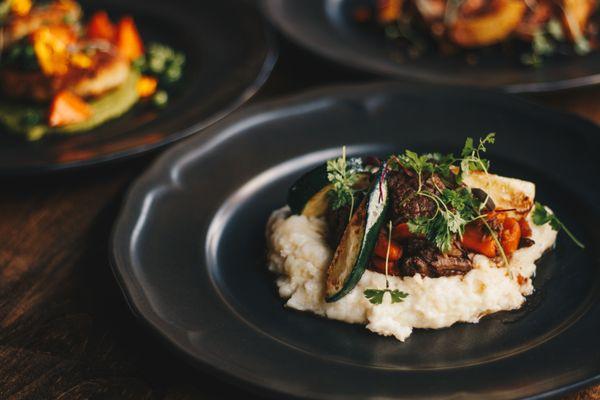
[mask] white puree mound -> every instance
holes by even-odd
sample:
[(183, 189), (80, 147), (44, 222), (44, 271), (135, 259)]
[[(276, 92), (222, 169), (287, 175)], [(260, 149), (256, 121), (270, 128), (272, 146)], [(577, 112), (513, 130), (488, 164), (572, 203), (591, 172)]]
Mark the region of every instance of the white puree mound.
[[(367, 270), (355, 288), (347, 295), (336, 302), (328, 303), (324, 301), (325, 274), (333, 253), (326, 243), (326, 223), (320, 218), (290, 215), (288, 207), (274, 211), (268, 222), (267, 231), (269, 269), (278, 274), (277, 283), (280, 296), (287, 300), (286, 306), (303, 311), (310, 311), (328, 318), (354, 323), (366, 324), (367, 329), (382, 335), (392, 335), (403, 342), (412, 332), (413, 328), (444, 328), (458, 322), (476, 323), (485, 315), (503, 310), (511, 310), (520, 308), (529, 294), (534, 290), (530, 279), (535, 275), (536, 267), (534, 263), (555, 242), (556, 232), (548, 225), (536, 226), (529, 220), (533, 232), (532, 239), (536, 242), (533, 246), (517, 250), (513, 255), (508, 267), (497, 267), (486, 256), (476, 255), (474, 259), (474, 269), (462, 276), (432, 278), (419, 276), (401, 278), (389, 276), (390, 287), (410, 294), (403, 302), (392, 304), (387, 293), (381, 305), (370, 304), (363, 293), (366, 288), (385, 288), (385, 275)], [(502, 178), (505, 186), (507, 181), (533, 198), (534, 186), (530, 183), (513, 179)]]

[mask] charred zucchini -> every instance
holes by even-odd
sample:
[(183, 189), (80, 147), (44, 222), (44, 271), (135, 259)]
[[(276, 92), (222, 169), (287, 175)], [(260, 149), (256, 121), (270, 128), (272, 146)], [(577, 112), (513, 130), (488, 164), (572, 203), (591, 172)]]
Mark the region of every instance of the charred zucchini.
[(326, 302), (335, 302), (350, 292), (356, 285), (362, 276), (375, 246), (381, 225), (385, 219), (388, 203), (388, 190), (387, 179), (377, 179), (368, 195), (361, 203), (356, 212), (352, 217), (343, 234), (327, 272), (326, 291)]
[[(302, 214), (307, 203), (309, 203), (312, 198), (324, 190), (329, 184), (327, 177), (327, 172), (326, 163), (311, 170), (300, 177), (292, 186), (289, 190), (288, 195), (287, 202), (294, 214)], [(316, 200), (311, 203), (316, 204)], [(320, 197), (326, 198), (327, 196), (321, 196)]]
[[(329, 193), (332, 188), (332, 184), (327, 180), (327, 166), (324, 164), (308, 172), (298, 179), (289, 190), (288, 195), (287, 202), (291, 209), (292, 213), (297, 214), (314, 217), (319, 217), (325, 214), (329, 205)], [(360, 177), (354, 186), (358, 190), (362, 190), (369, 186), (369, 172), (360, 173)]]

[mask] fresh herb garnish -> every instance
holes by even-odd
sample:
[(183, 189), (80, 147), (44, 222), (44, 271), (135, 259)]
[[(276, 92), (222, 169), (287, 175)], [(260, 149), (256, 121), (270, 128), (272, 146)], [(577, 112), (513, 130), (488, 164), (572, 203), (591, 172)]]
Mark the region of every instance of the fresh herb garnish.
[(147, 48), (146, 54), (133, 61), (133, 67), (141, 73), (157, 77), (160, 89), (152, 97), (152, 103), (158, 108), (164, 108), (170, 99), (166, 90), (169, 89), (181, 80), (186, 60), (184, 54), (175, 50), (168, 46), (158, 43), (150, 43)]
[[(487, 145), (495, 143), (495, 134), (491, 133), (481, 138), (476, 146), (473, 138), (467, 137), (459, 158), (455, 158), (453, 154), (443, 155), (438, 153), (419, 155), (407, 149), (403, 155), (391, 157), (403, 167), (411, 169), (416, 172), (418, 180), (418, 188), (415, 194), (429, 198), (435, 203), (436, 209), (432, 217), (418, 217), (408, 221), (409, 230), (415, 234), (423, 236), (428, 240), (436, 245), (440, 251), (445, 252), (450, 251), (455, 236), (462, 237), (467, 224), (483, 217), (481, 210), (486, 204), (474, 196), (468, 188), (460, 187), (454, 190), (436, 188), (432, 190), (424, 187), (424, 174), (435, 174), (449, 181), (454, 172), (456, 162), (461, 166), (455, 179), (460, 182), (463, 173), (471, 171), (482, 171), (487, 173), (490, 164), (489, 160), (482, 158), (482, 153), (487, 152)], [(500, 247), (500, 251), (505, 262), (507, 258)], [(487, 228), (491, 231), (490, 226), (486, 223)]]
[(159, 78), (162, 85), (167, 86), (171, 85), (177, 82), (181, 79), (186, 60), (184, 54), (176, 51), (171, 47), (158, 43), (149, 43), (147, 51), (145, 55), (135, 60), (133, 64), (136, 69), (143, 73), (153, 75)]
[(483, 171), (487, 173), (489, 166), (489, 160), (481, 158), (481, 153), (486, 152), (487, 151), (486, 144), (495, 144), (495, 133), (491, 133), (479, 140), (479, 144), (475, 148), (473, 139), (470, 137), (466, 138), (465, 144), (461, 152), (461, 168), (462, 172), (471, 171)]
[(461, 169), (487, 171), (490, 162), (481, 158), (481, 153), (486, 152), (486, 145), (494, 142), (496, 136), (492, 133), (480, 140), (476, 148), (472, 138), (467, 138), (465, 145), (461, 153), (461, 158), (457, 159), (452, 155), (443, 156), (438, 153), (420, 155), (409, 150), (395, 158), (399, 164), (405, 168), (410, 168), (416, 172), (418, 180), (418, 188), (415, 194), (427, 197), (434, 201), (436, 208), (435, 214), (431, 217), (418, 217), (408, 222), (409, 229), (412, 233), (424, 236), (433, 243), (443, 252), (450, 250), (454, 236), (457, 235), (462, 236), (466, 224), (478, 217), (481, 204), (467, 189), (461, 188), (454, 190), (447, 189), (434, 191), (424, 189), (423, 181), (425, 173), (431, 174), (435, 173), (448, 180), (452, 174), (451, 167), (456, 162), (460, 161)]
[(342, 157), (327, 161), (327, 177), (333, 186), (332, 190), (329, 192), (331, 197), (331, 205), (334, 210), (349, 205), (350, 207), (350, 217), (354, 207), (356, 190), (353, 188), (359, 178), (359, 173), (363, 170), (361, 158), (352, 158), (348, 160), (346, 157), (346, 149), (344, 145), (342, 152)]
[(364, 292), (365, 297), (373, 304), (377, 305), (382, 304), (385, 293), (389, 293), (391, 297), (392, 304), (402, 302), (408, 295), (408, 294), (397, 289), (391, 290), (393, 289), (366, 289)]
[(564, 41), (565, 37), (562, 26), (561, 22), (556, 18), (551, 18), (546, 25), (546, 29), (547, 31), (555, 40), (560, 41)]
[(479, 201), (472, 195), (470, 191), (464, 188), (455, 190), (445, 189), (438, 195), (427, 191), (422, 191), (420, 194), (431, 199), (435, 202), (437, 208), (433, 217), (418, 217), (408, 222), (409, 229), (412, 233), (423, 236), (436, 245), (442, 252), (446, 252), (450, 250), (455, 235), (462, 236), (466, 225), (478, 217)]
[(552, 228), (556, 231), (563, 229), (576, 245), (583, 249), (585, 247), (566, 227), (558, 218), (555, 214), (551, 213), (540, 203), (536, 202), (532, 215), (532, 219), (534, 224), (539, 226), (544, 224), (549, 223)]
[(420, 156), (416, 153), (409, 150), (405, 150), (405, 153), (397, 157), (398, 162), (405, 168), (409, 168), (415, 171), (418, 174), (419, 190), (422, 186), (422, 176), (424, 172), (433, 172), (434, 166), (429, 155), (425, 154)]

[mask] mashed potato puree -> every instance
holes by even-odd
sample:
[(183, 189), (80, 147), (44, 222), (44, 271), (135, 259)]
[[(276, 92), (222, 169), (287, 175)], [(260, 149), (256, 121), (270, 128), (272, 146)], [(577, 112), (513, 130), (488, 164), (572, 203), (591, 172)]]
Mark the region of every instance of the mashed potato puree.
[(397, 289), (410, 295), (400, 303), (392, 304), (387, 293), (382, 304), (378, 305), (370, 303), (363, 293), (368, 288), (385, 288), (385, 275), (367, 270), (355, 288), (348, 294), (336, 302), (326, 303), (324, 299), (326, 272), (333, 254), (326, 241), (326, 224), (322, 218), (291, 215), (288, 206), (273, 212), (267, 225), (268, 257), (269, 269), (278, 275), (277, 284), (280, 296), (286, 300), (286, 306), (297, 310), (308, 311), (332, 319), (353, 323), (366, 324), (367, 329), (382, 335), (393, 336), (403, 342), (412, 332), (413, 328), (439, 328), (448, 327), (457, 322), (476, 323), (485, 315), (503, 310), (519, 309), (525, 301), (525, 297), (534, 291), (531, 279), (535, 274), (536, 268), (535, 261), (555, 243), (557, 233), (548, 224), (537, 226), (528, 218), (532, 231), (533, 246), (517, 250), (513, 255), (508, 266), (498, 267), (485, 256), (475, 255), (474, 268), (463, 276), (431, 278), (418, 275), (410, 277), (389, 276), (390, 289)]

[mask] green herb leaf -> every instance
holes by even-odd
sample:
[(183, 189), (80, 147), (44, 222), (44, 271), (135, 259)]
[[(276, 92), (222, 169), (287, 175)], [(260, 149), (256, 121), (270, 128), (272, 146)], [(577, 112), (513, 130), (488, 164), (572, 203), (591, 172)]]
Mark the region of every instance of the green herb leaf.
[(344, 146), (342, 157), (327, 161), (327, 177), (333, 186), (332, 190), (329, 192), (331, 197), (331, 205), (333, 209), (338, 209), (347, 205), (353, 206), (354, 201), (354, 196), (356, 192), (353, 187), (358, 180), (359, 176), (359, 172), (363, 172), (362, 159), (358, 158), (346, 159), (345, 150)]
[(409, 150), (405, 150), (405, 153), (399, 156), (398, 157), (403, 167), (407, 168), (412, 169), (418, 174), (425, 172), (433, 172), (435, 166), (432, 161), (431, 155), (426, 154), (420, 156), (416, 153)]
[(438, 210), (434, 217), (430, 218), (424, 217), (418, 217), (408, 222), (409, 231), (417, 235), (423, 236), (438, 247), (441, 252), (448, 252), (451, 248), (454, 234), (462, 234), (466, 222), (458, 213), (442, 210)]
[(436, 245), (440, 251), (445, 252), (449, 251), (456, 236), (461, 236), (464, 232), (465, 226), (479, 215), (480, 203), (471, 193), (467, 188), (459, 188), (455, 190), (445, 189), (438, 195), (428, 192), (421, 192), (420, 195), (426, 196), (436, 202), (437, 210), (435, 215), (431, 218), (425, 217), (419, 217), (407, 222), (411, 233), (423, 236), (428, 240)]
[(546, 29), (549, 34), (556, 40), (559, 41), (563, 41), (565, 38), (561, 22), (556, 18), (551, 18), (546, 25)]
[(553, 54), (555, 50), (555, 48), (552, 42), (548, 40), (546, 36), (544, 30), (539, 29), (534, 32), (532, 43), (532, 49), (533, 53), (539, 56), (545, 56)]
[(557, 231), (563, 229), (575, 244), (581, 248), (585, 248), (582, 242), (579, 241), (566, 227), (558, 218), (555, 214), (551, 213), (540, 203), (536, 202), (532, 215), (532, 219), (535, 225), (539, 226), (544, 224), (549, 223), (552, 228)]
[(489, 161), (481, 157), (481, 153), (488, 151), (486, 145), (495, 143), (495, 133), (490, 133), (482, 139), (480, 138), (478, 146), (474, 148), (474, 142), (472, 138), (468, 137), (465, 142), (465, 144), (461, 152), (461, 172), (470, 171), (487, 171), (490, 165)]
[(392, 290), (390, 289), (366, 289), (364, 292), (365, 297), (373, 304), (382, 304), (384, 296), (386, 292), (390, 294), (392, 304), (399, 303), (403, 301), (408, 295), (408, 294), (397, 289)]

